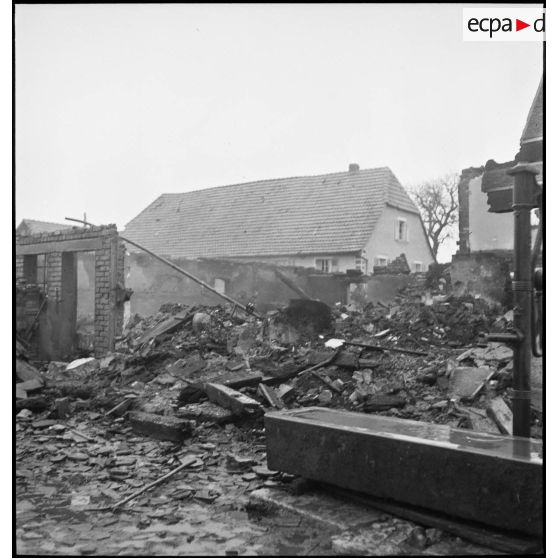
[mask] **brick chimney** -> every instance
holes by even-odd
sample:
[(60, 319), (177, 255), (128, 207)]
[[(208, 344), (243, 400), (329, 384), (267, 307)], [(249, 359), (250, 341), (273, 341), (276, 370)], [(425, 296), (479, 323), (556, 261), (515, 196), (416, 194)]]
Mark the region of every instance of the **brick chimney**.
[(350, 173), (355, 173), (359, 171), (360, 169), (359, 165), (356, 163), (350, 163), (349, 165), (349, 169), (348, 169)]

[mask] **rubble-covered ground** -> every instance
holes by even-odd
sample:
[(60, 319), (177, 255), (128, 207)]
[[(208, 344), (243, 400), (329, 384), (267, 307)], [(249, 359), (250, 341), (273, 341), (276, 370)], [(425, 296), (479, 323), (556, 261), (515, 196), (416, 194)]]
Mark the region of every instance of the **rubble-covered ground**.
[[(261, 488), (278, 489), (305, 497), (297, 478), (267, 469), (262, 413), (235, 414), (206, 399), (205, 382), (245, 385), (238, 390), (268, 409), (269, 402), (257, 385), (263, 378), (281, 407), (320, 406), (380, 414), (491, 432), (501, 432), (487, 410), (495, 400), (509, 404), (512, 350), (500, 344), (477, 345), (479, 333), (506, 330), (512, 317), (478, 298), (439, 297), (431, 306), (402, 297), (398, 305), (370, 304), (362, 310), (338, 306), (328, 329), (299, 319), (285, 311), (270, 312), (262, 321), (225, 307), (202, 308), (165, 305), (157, 315), (147, 318), (133, 317), (113, 353), (101, 359), (86, 358), (72, 363), (28, 363), (26, 351), (18, 345), (18, 380), (23, 380), (16, 405), (16, 540), (19, 554), (290, 554), (315, 555), (360, 553), (357, 532), (342, 533), (297, 514), (269, 512), (250, 505), (250, 495)], [(482, 554), (488, 551), (446, 533), (387, 516), (371, 523), (378, 534), (377, 554)], [(181, 443), (144, 436), (131, 426), (129, 413), (136, 411), (186, 420), (191, 434)], [(334, 361), (310, 374), (303, 370), (334, 355), (323, 343), (331, 338), (422, 353), (407, 354), (346, 345)], [(122, 505), (114, 505), (182, 464), (190, 463), (176, 475)], [(531, 436), (542, 438), (542, 407), (535, 400)], [(33, 365), (41, 371), (33, 385)]]

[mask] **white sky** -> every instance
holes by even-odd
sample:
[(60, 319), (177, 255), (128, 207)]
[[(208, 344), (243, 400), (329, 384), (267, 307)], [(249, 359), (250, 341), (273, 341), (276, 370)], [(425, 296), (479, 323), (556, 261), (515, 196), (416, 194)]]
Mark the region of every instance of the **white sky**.
[[(521, 42), (462, 42), (461, 5), (426, 4), (202, 5), (16, 5), (16, 222), (26, 217), (64, 223), (64, 216), (81, 217), (85, 211), (93, 223), (125, 225), (160, 194), (260, 179), (343, 171), (354, 161), (364, 168), (388, 165), (405, 186), (452, 171), (484, 164), (490, 157), (500, 162), (512, 159), (542, 72), (542, 43)], [(441, 255), (443, 260), (456, 250), (454, 239)]]

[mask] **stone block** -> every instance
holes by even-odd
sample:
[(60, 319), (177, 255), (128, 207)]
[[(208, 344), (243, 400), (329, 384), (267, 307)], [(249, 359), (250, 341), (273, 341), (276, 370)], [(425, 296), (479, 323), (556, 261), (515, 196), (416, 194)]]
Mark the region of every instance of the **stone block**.
[(133, 429), (136, 433), (144, 434), (156, 439), (180, 442), (191, 436), (191, 424), (186, 420), (180, 419), (173, 417), (140, 412), (129, 412), (129, 419)]
[(257, 413), (263, 413), (263, 409), (259, 403), (253, 399), (237, 391), (222, 385), (213, 383), (206, 383), (204, 388), (209, 400), (223, 407), (232, 411), (236, 415), (247, 415)]
[(478, 368), (474, 367), (457, 367), (452, 370), (451, 375), (449, 380), (448, 393), (451, 397), (462, 398), (470, 398), (478, 389), (489, 377), (493, 371), (487, 367), (482, 367)]
[(536, 440), (455, 429), (448, 426), (313, 407), (305, 409), (267, 413), (264, 418), (267, 442), (267, 458), (269, 468), (332, 484), (343, 488), (432, 510), (499, 528), (538, 536), (542, 535), (543, 501), (542, 492), (543, 478), (542, 443)]

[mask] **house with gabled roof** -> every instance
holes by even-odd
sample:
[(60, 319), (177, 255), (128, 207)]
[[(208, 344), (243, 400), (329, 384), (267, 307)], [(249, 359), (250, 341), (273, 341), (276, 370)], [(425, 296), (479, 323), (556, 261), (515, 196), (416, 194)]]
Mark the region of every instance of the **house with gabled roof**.
[(30, 219), (22, 219), (22, 220), (16, 229), (16, 234), (23, 235), (27, 235), (41, 233), (50, 233), (72, 228), (72, 225), (49, 222)]
[(417, 207), (389, 168), (383, 167), (361, 170), (357, 164), (351, 164), (348, 171), (328, 174), (264, 180), (179, 193), (162, 194), (125, 226), (125, 235), (160, 255), (172, 258), (214, 258), (250, 262), (259, 261), (280, 265), (313, 268), (325, 272), (344, 272), (350, 269), (372, 274), (374, 266), (385, 266), (404, 253), (411, 271), (425, 271), (435, 260)]

